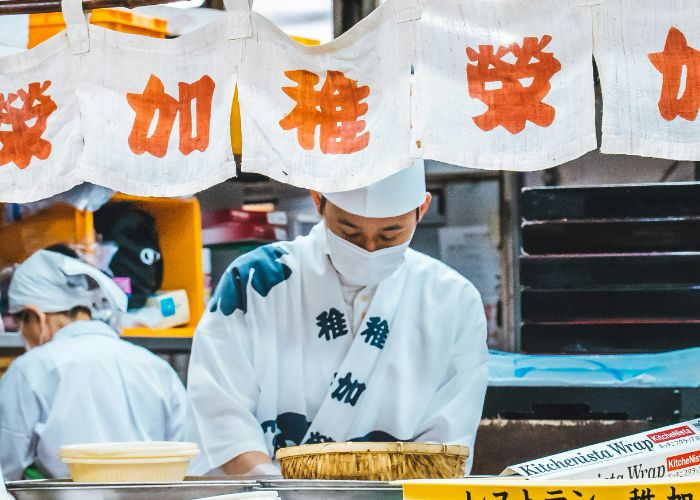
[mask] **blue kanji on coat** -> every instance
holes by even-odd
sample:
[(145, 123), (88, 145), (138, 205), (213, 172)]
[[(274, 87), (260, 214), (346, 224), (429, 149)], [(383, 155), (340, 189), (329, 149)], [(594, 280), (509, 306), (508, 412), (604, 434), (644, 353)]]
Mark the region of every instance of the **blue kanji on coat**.
[(371, 317), (366, 325), (367, 329), (361, 332), (361, 336), (365, 337), (364, 340), (372, 346), (383, 349), (389, 333), (389, 329), (388, 322), (378, 317)]
[(318, 432), (311, 432), (308, 438), (304, 444), (314, 444), (329, 443), (336, 442), (330, 437), (322, 434)]
[(349, 404), (354, 407), (357, 403), (360, 397), (367, 387), (366, 384), (362, 383), (352, 378), (352, 373), (348, 372), (345, 376), (337, 380), (338, 385), (331, 395), (332, 398), (344, 403)]
[(248, 306), (247, 287), (249, 280), (253, 289), (264, 298), (275, 286), (282, 283), (291, 276), (293, 270), (278, 260), (287, 253), (284, 249), (271, 245), (266, 245), (247, 253), (235, 260), (222, 277), (211, 302), (210, 312), (215, 312), (219, 310), (226, 316), (232, 315), (237, 308), (246, 314)]
[(316, 317), (317, 323), (316, 323), (320, 328), (318, 336), (320, 338), (325, 338), (325, 340), (329, 341), (348, 334), (349, 332), (345, 315), (335, 308), (332, 308), (328, 311), (324, 311)]
[(311, 424), (304, 415), (290, 412), (280, 414), (275, 420), (264, 421), (261, 425), (264, 433), (270, 432), (275, 435), (272, 442), (275, 452), (284, 447), (301, 445), (304, 438)]

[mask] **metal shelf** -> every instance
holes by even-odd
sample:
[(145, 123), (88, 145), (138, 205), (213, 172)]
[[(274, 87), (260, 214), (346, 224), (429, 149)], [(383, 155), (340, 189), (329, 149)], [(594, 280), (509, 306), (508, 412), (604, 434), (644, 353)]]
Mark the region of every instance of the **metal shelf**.
[[(190, 352), (192, 344), (192, 338), (186, 337), (121, 337), (125, 340), (159, 354), (181, 354)], [(21, 354), (24, 350), (24, 343), (19, 333), (2, 333), (0, 336), (0, 352), (16, 355)]]
[(153, 352), (164, 354), (181, 354), (190, 352), (192, 345), (192, 338), (188, 337), (123, 337), (121, 338), (134, 344), (145, 348)]
[(0, 349), (24, 349), (24, 342), (19, 333), (12, 332), (10, 333), (0, 333)]

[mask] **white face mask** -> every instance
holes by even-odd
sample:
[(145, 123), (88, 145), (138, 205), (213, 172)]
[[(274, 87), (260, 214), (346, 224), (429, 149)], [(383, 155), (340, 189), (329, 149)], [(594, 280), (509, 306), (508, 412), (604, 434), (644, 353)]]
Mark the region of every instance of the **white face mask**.
[(405, 260), (405, 253), (410, 243), (411, 239), (400, 245), (370, 252), (336, 235), (326, 225), (326, 232), (331, 262), (346, 283), (357, 286), (372, 286), (379, 283), (394, 273)]

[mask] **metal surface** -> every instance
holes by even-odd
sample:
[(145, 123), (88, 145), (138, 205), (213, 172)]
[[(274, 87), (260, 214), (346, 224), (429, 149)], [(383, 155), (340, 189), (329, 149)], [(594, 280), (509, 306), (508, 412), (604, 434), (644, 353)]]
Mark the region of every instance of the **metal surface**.
[(212, 496), (252, 491), (258, 483), (254, 481), (206, 480), (192, 480), (176, 483), (75, 483), (68, 481), (53, 481), (21, 481), (8, 483), (8, 490), (18, 500), (154, 500), (192, 500)]
[[(0, 0), (0, 15), (57, 12), (61, 12), (61, 5), (60, 0)], [(83, 0), (83, 10), (89, 10), (101, 8), (118, 7), (128, 7), (130, 8), (142, 6), (169, 3), (177, 0)]]
[(122, 339), (157, 353), (168, 354), (179, 354), (188, 353), (191, 351), (192, 341), (192, 337), (122, 337)]
[(611, 421), (623, 420), (648, 421), (660, 426), (684, 420), (687, 414), (683, 414), (683, 398), (693, 402), (698, 394), (698, 390), (689, 391), (684, 396), (684, 391), (678, 388), (641, 387), (553, 386), (488, 386), (483, 413), (483, 418), (514, 420), (561, 420), (584, 421), (600, 420)]
[(333, 0), (334, 29), (336, 38), (350, 29), (357, 23), (372, 12), (378, 6), (379, 0)]
[(261, 481), (257, 490), (264, 491), (277, 491), (282, 500), (393, 500), (401, 500), (403, 497), (401, 488), (390, 485), (386, 482), (364, 481), (332, 481), (310, 480), (280, 480), (278, 481)]
[(501, 181), (501, 201), (500, 205), (501, 239), (500, 248), (501, 268), (503, 275), (503, 283), (501, 295), (503, 316), (504, 344), (502, 348), (508, 351), (519, 351), (521, 347), (521, 293), (519, 258), (521, 251), (520, 213), (520, 194), (523, 182), (522, 174), (514, 172), (504, 172)]
[(531, 353), (557, 352), (616, 353), (660, 351), (700, 346), (697, 328), (700, 323), (700, 271), (700, 183), (662, 183), (658, 184), (524, 189), (521, 198), (522, 217), (521, 224), (522, 253), (520, 257), (521, 311), (521, 349)]
[(549, 188), (525, 188), (522, 193), (522, 214), (524, 220), (550, 220), (573, 219), (670, 217), (700, 215), (700, 183), (664, 183), (660, 184)]
[(24, 344), (20, 334), (13, 332), (5, 332), (0, 334), (0, 348), (17, 349), (24, 349)]
[[(145, 348), (153, 352), (163, 354), (187, 354), (191, 351), (192, 341), (192, 337), (122, 337), (123, 340)], [(20, 334), (12, 332), (8, 333), (0, 333), (0, 354), (5, 353), (9, 355), (18, 355), (24, 352), (24, 344)]]

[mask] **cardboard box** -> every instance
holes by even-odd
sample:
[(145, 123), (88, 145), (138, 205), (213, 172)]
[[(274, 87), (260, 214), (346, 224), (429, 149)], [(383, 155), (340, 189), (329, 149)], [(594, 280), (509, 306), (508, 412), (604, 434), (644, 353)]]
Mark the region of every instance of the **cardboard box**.
[(679, 478), (700, 475), (700, 418), (658, 429), (573, 450), (511, 466), (506, 469), (502, 475), (518, 475), (531, 479), (635, 479)]

